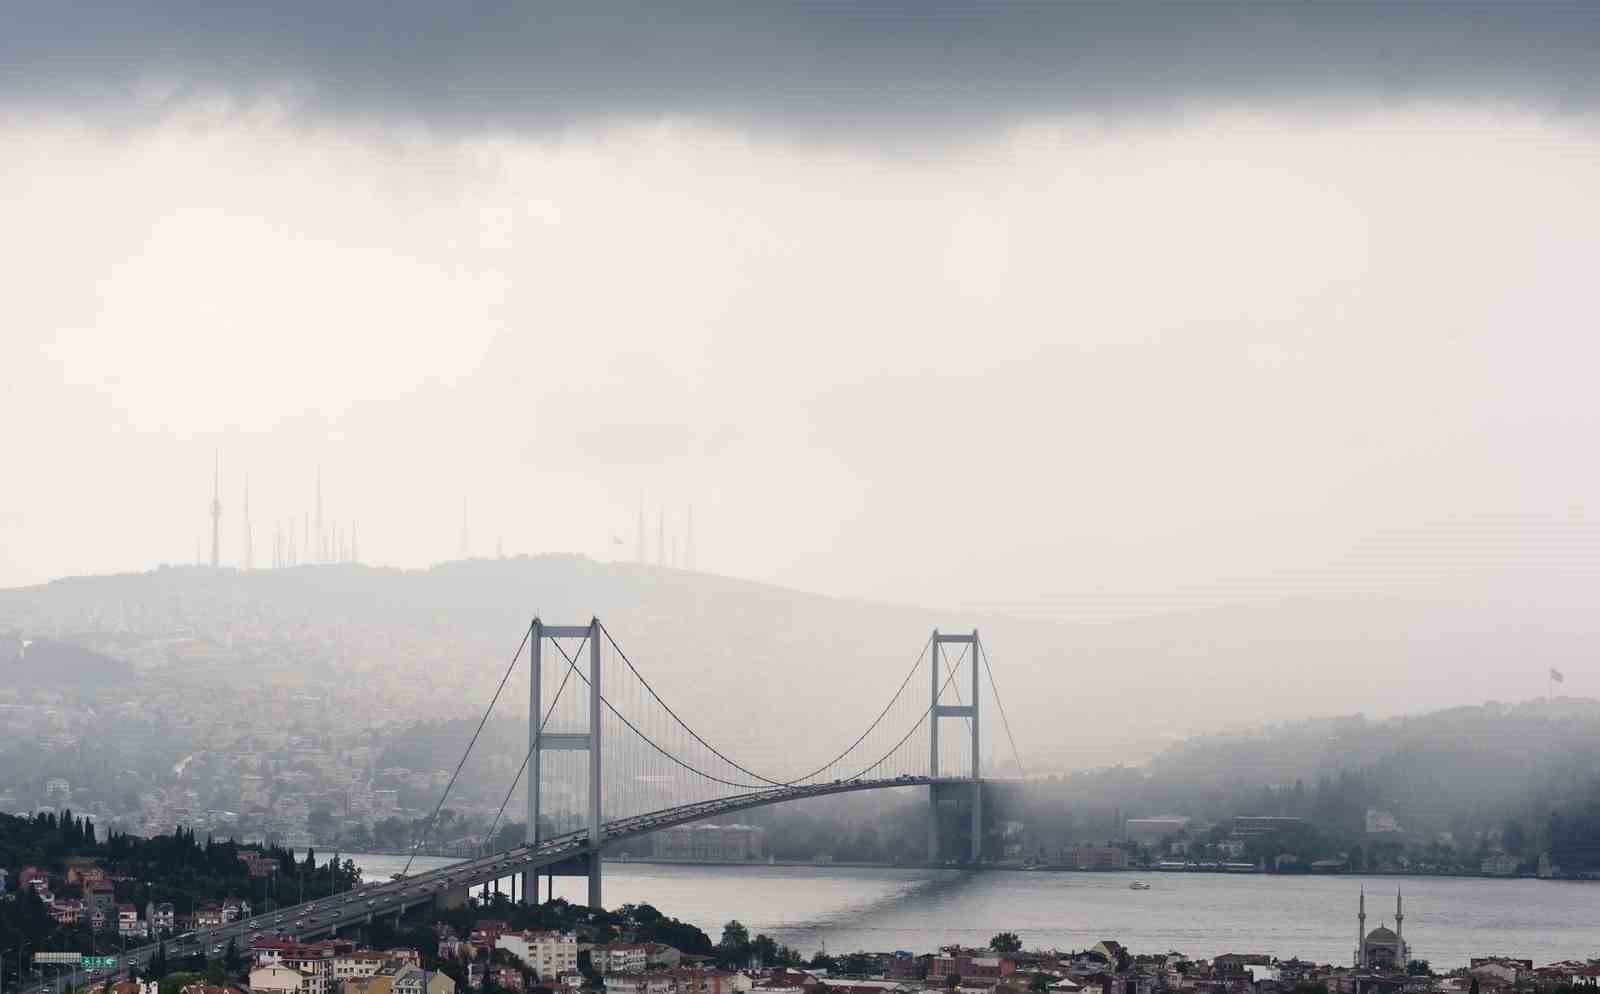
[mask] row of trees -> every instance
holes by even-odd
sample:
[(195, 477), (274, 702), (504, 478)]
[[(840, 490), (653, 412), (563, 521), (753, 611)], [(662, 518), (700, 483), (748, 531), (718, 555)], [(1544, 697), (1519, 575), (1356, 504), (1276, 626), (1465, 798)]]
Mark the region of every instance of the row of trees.
[[(201, 839), (192, 829), (180, 828), (169, 834), (146, 838), (111, 831), (102, 838), (90, 821), (65, 811), (58, 815), (0, 816), (0, 863), (15, 882), (24, 866), (40, 867), (50, 873), (52, 890), (64, 895), (75, 889), (63, 878), (66, 861), (79, 856), (98, 860), (115, 879), (115, 900), (143, 908), (150, 902), (171, 902), (181, 914), (228, 897), (245, 898), (257, 904), (318, 898), (359, 885), (361, 875), (352, 860), (319, 862), (311, 850), (300, 860), (288, 849), (272, 846), (261, 851), (263, 857), (276, 862), (276, 873), (255, 878), (239, 855), (243, 847), (231, 840)], [(23, 949), (22, 960), (41, 950), (104, 952), (108, 936), (92, 934), (85, 923), (56, 923), (33, 888), (21, 890), (14, 900), (0, 902), (0, 949)], [(19, 957), (7, 956), (3, 964), (8, 975), (15, 975)]]

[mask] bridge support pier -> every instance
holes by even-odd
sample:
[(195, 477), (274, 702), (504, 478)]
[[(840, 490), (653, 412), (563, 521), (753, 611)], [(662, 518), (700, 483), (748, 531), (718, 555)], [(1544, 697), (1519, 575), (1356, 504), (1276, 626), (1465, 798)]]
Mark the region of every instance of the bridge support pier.
[[(929, 798), (928, 861), (937, 864), (942, 854), (939, 811), (940, 762), (939, 731), (941, 718), (967, 718), (972, 753), (969, 778), (954, 777), (949, 780), (969, 779), (971, 784), (971, 835), (967, 861), (974, 863), (981, 861), (983, 832), (981, 785), (981, 770), (979, 633), (975, 629), (969, 634), (942, 634), (935, 628), (930, 639), (930, 675), (931, 679), (929, 776), (931, 780)], [(941, 692), (945, 684), (943, 645), (952, 643), (969, 645), (965, 654), (971, 675), (970, 704), (945, 705), (940, 703)]]
[[(529, 637), (530, 657), (529, 748), (526, 844), (535, 848), (540, 842), (540, 775), (542, 752), (548, 750), (586, 751), (589, 757), (589, 851), (581, 874), (588, 876), (588, 907), (599, 909), (602, 898), (601, 850), (604, 842), (602, 809), (601, 676), (601, 625), (597, 617), (585, 626), (548, 626), (536, 617), (531, 624)], [(543, 711), (541, 680), (542, 646), (545, 639), (585, 638), (589, 649), (589, 672), (587, 682), (589, 701), (588, 731), (584, 732), (556, 732), (542, 729)], [(537, 871), (524, 871), (523, 902), (529, 904), (538, 904)], [(553, 877), (562, 871), (550, 868), (553, 896)]]

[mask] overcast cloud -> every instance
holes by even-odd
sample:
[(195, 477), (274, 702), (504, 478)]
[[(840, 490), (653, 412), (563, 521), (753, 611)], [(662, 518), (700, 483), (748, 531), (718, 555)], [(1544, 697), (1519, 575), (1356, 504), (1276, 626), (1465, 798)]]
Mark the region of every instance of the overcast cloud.
[(1300, 594), (1353, 591), (1433, 596), (1485, 584), (1579, 604), (1597, 577), (1595, 327), (1592, 260), (1600, 257), (1600, 142), (1594, 115), (1600, 5), (1578, 4), (691, 4), (205, 4), (7, 5), (0, 37), (0, 325), (7, 371), (0, 379), (0, 585), (192, 559), (209, 536), (210, 459), (222, 450), (225, 562), (242, 561), (244, 474), (250, 474), (255, 564), (269, 563), (275, 534), (309, 513), (319, 466), (329, 518), (357, 523), (364, 560), (409, 566), (435, 562), (469, 549), (632, 557), (640, 505), (683, 542), (693, 505), (696, 566), (834, 593), (1065, 618), (1098, 618)]

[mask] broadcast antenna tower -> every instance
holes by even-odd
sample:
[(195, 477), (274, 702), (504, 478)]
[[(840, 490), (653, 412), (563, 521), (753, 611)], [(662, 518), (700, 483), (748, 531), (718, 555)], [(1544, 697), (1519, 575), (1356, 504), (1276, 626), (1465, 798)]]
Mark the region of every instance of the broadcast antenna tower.
[(322, 485), (320, 465), (317, 470), (316, 491), (316, 538), (315, 555), (316, 561), (324, 561), (328, 559), (323, 520), (322, 507)]
[(244, 530), (244, 570), (253, 570), (253, 539), (249, 511), (248, 475), (246, 474), (244, 488), (243, 516)]
[(213, 522), (210, 566), (215, 569), (219, 566), (220, 519), (222, 507), (220, 503), (220, 456), (218, 452), (214, 457), (214, 494), (211, 510)]

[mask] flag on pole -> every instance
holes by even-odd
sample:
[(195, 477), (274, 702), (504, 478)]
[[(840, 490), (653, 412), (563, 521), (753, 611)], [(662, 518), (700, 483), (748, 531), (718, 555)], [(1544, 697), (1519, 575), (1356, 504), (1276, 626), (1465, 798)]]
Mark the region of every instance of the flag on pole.
[(1564, 682), (1564, 674), (1560, 671), (1552, 667), (1549, 671), (1549, 678), (1555, 682)]

